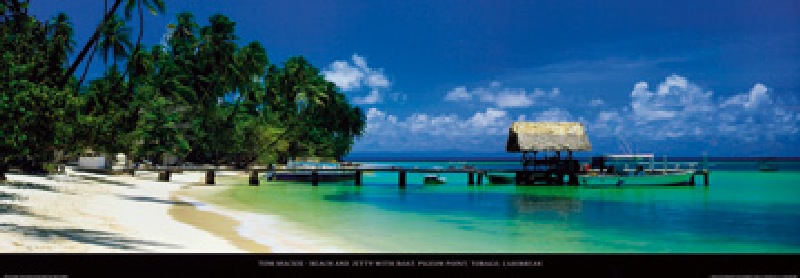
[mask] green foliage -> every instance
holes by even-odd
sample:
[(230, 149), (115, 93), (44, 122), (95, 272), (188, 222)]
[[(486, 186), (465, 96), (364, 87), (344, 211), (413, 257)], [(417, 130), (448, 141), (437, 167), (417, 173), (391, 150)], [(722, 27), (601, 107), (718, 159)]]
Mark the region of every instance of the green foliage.
[(133, 47), (130, 39), (131, 29), (125, 25), (125, 22), (119, 17), (114, 15), (101, 31), (101, 39), (98, 46), (103, 56), (103, 61), (107, 63), (108, 61), (109, 54), (111, 54), (113, 59), (113, 63), (117, 65), (117, 59), (123, 59), (127, 58), (129, 54), (128, 51)]
[(74, 137), (70, 125), (74, 119), (77, 103), (74, 90), (68, 89), (60, 89), (58, 85), (67, 56), (73, 47), (72, 28), (67, 15), (59, 14), (47, 22), (41, 22), (27, 15), (27, 1), (2, 1), (3, 5), (0, 9), (0, 84), (0, 169), (4, 169), (8, 163), (23, 163), (28, 164), (45, 161), (52, 158), (57, 149), (65, 150), (72, 142)]
[[(74, 76), (70, 86), (62, 86), (63, 74), (72, 74), (72, 66), (66, 71), (68, 57), (74, 47), (72, 26), (67, 15), (59, 14), (45, 24), (27, 15), (25, 7), (0, 0), (0, 62), (0, 158), (0, 168), (7, 163), (24, 160), (49, 160), (55, 151), (77, 152), (87, 148), (106, 153), (126, 153), (138, 160), (146, 159), (156, 161), (166, 153), (197, 163), (235, 163), (240, 165), (279, 162), (295, 156), (341, 157), (349, 151), (354, 139), (362, 134), (365, 118), (362, 110), (349, 104), (345, 96), (321, 75), (319, 70), (302, 57), (292, 57), (281, 66), (270, 64), (266, 50), (257, 41), (239, 47), (234, 22), (221, 14), (210, 17), (207, 25), (201, 27), (190, 13), (179, 13), (175, 24), (168, 26), (172, 33), (165, 46), (132, 46), (130, 39), (131, 30), (120, 17), (110, 14), (107, 21), (100, 25), (97, 45), (106, 62), (111, 55), (113, 63), (100, 78), (91, 81), (78, 92)], [(164, 12), (162, 0), (126, 0), (125, 16), (130, 19), (134, 9)]]

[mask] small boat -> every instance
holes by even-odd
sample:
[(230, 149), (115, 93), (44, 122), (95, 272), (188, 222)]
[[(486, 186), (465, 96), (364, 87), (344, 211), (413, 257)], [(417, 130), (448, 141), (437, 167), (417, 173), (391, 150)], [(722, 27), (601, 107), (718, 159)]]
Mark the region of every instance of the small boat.
[[(600, 169), (589, 169), (584, 173), (578, 175), (578, 182), (582, 185), (614, 185), (618, 186), (627, 185), (693, 185), (693, 180), (694, 170), (685, 168), (680, 170), (676, 164), (675, 169), (668, 169), (665, 161), (662, 168), (655, 169), (654, 154), (641, 154), (639, 155), (607, 155), (601, 158), (597, 158), (593, 159), (593, 167), (597, 167)], [(645, 165), (650, 166), (646, 170)]]
[(769, 163), (766, 161), (762, 161), (764, 160), (760, 161), (758, 167), (760, 172), (761, 171), (776, 171), (778, 170), (776, 165), (773, 163)]
[(446, 178), (442, 177), (438, 175), (426, 175), (424, 178), (423, 183), (426, 184), (442, 184), (446, 183)]
[(691, 179), (692, 171), (678, 171), (674, 172), (667, 172), (649, 173), (638, 175), (616, 174), (607, 174), (603, 173), (594, 175), (590, 174), (586, 175), (578, 175), (579, 184), (584, 185), (614, 185), (618, 186), (629, 185), (691, 185), (692, 183)]
[(487, 175), (487, 178), (491, 184), (513, 184), (515, 181), (515, 177), (511, 176), (497, 175)]

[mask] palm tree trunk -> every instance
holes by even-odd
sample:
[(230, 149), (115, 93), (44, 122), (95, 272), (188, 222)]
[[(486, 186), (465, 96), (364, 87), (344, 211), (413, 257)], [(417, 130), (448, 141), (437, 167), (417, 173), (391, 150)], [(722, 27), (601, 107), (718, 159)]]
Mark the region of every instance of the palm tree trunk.
[(6, 176), (5, 175), (8, 170), (8, 165), (4, 163), (0, 163), (0, 181), (4, 181), (6, 180)]
[(92, 52), (89, 56), (84, 70), (80, 78), (76, 88), (79, 90), (82, 83), (83, 83), (88, 72), (88, 70), (94, 57), (97, 50), (97, 45), (95, 45), (92, 50)]
[(62, 78), (59, 88), (64, 88), (69, 80), (70, 77), (74, 74), (78, 67), (86, 56), (93, 45), (95, 45), (99, 38), (101, 33), (101, 31), (115, 13), (117, 9), (123, 1), (121, 0), (116, 0), (110, 11), (106, 13), (102, 22), (98, 26), (92, 36), (87, 42), (82, 49), (70, 67)]

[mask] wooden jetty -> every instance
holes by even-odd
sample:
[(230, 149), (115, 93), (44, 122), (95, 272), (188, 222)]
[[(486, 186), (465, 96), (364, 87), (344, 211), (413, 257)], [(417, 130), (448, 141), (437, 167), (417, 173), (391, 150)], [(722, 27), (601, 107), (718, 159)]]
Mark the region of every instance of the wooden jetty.
[[(237, 171), (249, 173), (249, 185), (260, 185), (259, 173), (298, 173), (309, 176), (308, 180), (316, 187), (320, 182), (320, 173), (333, 172), (352, 174), (355, 186), (364, 185), (364, 172), (396, 172), (398, 176), (397, 185), (403, 189), (408, 183), (407, 174), (412, 173), (447, 173), (467, 175), (467, 185), (482, 185), (485, 177), (491, 173), (514, 173), (516, 185), (579, 185), (578, 175), (587, 173), (587, 169), (582, 169), (578, 160), (572, 156), (574, 152), (591, 150), (592, 148), (582, 124), (575, 122), (514, 122), (510, 129), (506, 147), (507, 152), (521, 153), (521, 168), (507, 169), (477, 169), (472, 166), (441, 168), (400, 167), (396, 166), (384, 167), (367, 167), (349, 164), (332, 167), (294, 167), (256, 166), (242, 169), (226, 166), (157, 166), (140, 169), (125, 169), (125, 171), (157, 171), (159, 181), (169, 181), (171, 173), (191, 171), (205, 171), (205, 184), (215, 184), (216, 171)], [(709, 185), (709, 170), (694, 170), (689, 183), (694, 185), (697, 176), (702, 177), (704, 185)]]
[[(260, 174), (270, 172), (305, 172), (310, 173), (311, 181), (312, 185), (318, 185), (320, 181), (320, 177), (319, 173), (326, 172), (346, 172), (354, 174), (354, 184), (358, 186), (363, 185), (364, 178), (363, 177), (364, 172), (396, 172), (398, 175), (398, 185), (404, 188), (407, 184), (407, 175), (410, 173), (462, 173), (467, 175), (468, 185), (482, 184), (487, 171), (470, 167), (442, 169), (422, 168), (413, 168), (395, 167), (385, 168), (353, 166), (345, 166), (337, 168), (300, 168), (292, 169), (290, 168), (282, 169), (270, 166), (251, 167), (244, 169), (239, 169), (227, 166), (153, 166), (139, 169), (130, 168), (123, 170), (129, 174), (133, 174), (136, 172), (157, 172), (158, 176), (157, 180), (166, 182), (169, 181), (173, 173), (190, 172), (205, 172), (205, 184), (213, 185), (215, 182), (216, 172), (224, 171), (227, 172), (244, 172), (249, 173), (249, 185), (260, 185)], [(493, 172), (503, 172), (504, 170), (493, 170)], [(505, 170), (506, 173), (514, 170)]]
[[(129, 168), (124, 171), (130, 174), (145, 171), (158, 173), (158, 181), (168, 182), (173, 173), (190, 172), (205, 172), (205, 184), (212, 185), (216, 183), (217, 172), (242, 172), (249, 173), (249, 185), (260, 186), (261, 174), (269, 172), (310, 172), (311, 179), (310, 183), (314, 186), (320, 184), (319, 173), (333, 171), (354, 173), (354, 185), (359, 186), (364, 185), (364, 172), (395, 172), (398, 176), (397, 186), (404, 189), (408, 184), (408, 174), (412, 173), (465, 174), (467, 178), (467, 185), (482, 185), (488, 174), (507, 173), (512, 173), (516, 175), (518, 185), (557, 185), (570, 184), (566, 182), (559, 183), (556, 175), (561, 175), (562, 180), (570, 173), (568, 169), (559, 169), (540, 171), (521, 171), (517, 169), (478, 169), (471, 167), (441, 169), (437, 168), (422, 168), (396, 167), (382, 168), (353, 166), (331, 169), (276, 169), (270, 166), (252, 167), (244, 169), (239, 169), (227, 166), (155, 166), (146, 168), (135, 169)], [(705, 170), (698, 170), (692, 177), (693, 184), (696, 176), (702, 176), (704, 185), (708, 185), (709, 172)], [(547, 178), (547, 174), (553, 175)], [(531, 179), (526, 181), (525, 178)]]

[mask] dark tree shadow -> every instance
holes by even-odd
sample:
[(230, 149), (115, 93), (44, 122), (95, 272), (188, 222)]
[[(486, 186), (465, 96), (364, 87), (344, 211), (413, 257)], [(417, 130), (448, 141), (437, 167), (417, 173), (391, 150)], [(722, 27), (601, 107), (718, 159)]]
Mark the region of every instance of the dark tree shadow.
[(46, 185), (34, 183), (25, 182), (11, 181), (4, 181), (0, 182), (0, 186), (3, 186), (16, 189), (30, 189), (46, 191), (51, 192), (58, 192), (57, 188), (53, 186)]
[(192, 206), (193, 204), (189, 202), (181, 201), (175, 201), (162, 199), (146, 196), (135, 196), (124, 195), (120, 196), (124, 199), (141, 202), (149, 202), (162, 204), (173, 205), (188, 206)]
[(72, 177), (74, 177), (80, 179), (88, 180), (93, 181), (111, 184), (112, 185), (130, 187), (134, 187), (135, 185), (136, 184), (118, 181), (113, 180), (101, 177), (87, 176), (80, 175), (76, 175)]
[(27, 207), (15, 204), (0, 204), (0, 215), (3, 214), (23, 215), (24, 216), (34, 216)]
[(19, 194), (13, 193), (0, 192), (0, 201), (23, 201), (27, 199), (27, 198)]
[(153, 241), (133, 239), (109, 232), (72, 228), (49, 228), (12, 224), (0, 223), (0, 231), (14, 232), (19, 233), (27, 237), (36, 238), (42, 240), (46, 240), (54, 238), (61, 238), (77, 242), (99, 246), (103, 246), (117, 249), (139, 251), (145, 251), (142, 247), (179, 247), (178, 245), (168, 244)]

